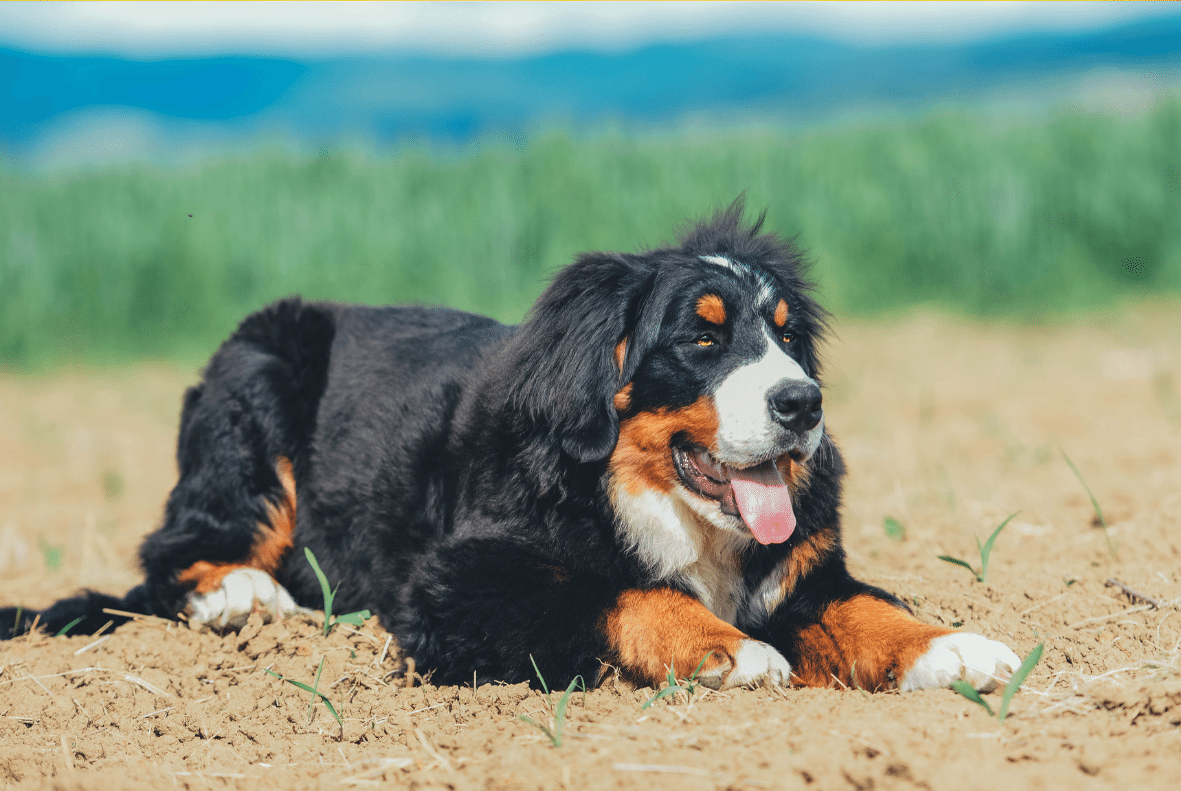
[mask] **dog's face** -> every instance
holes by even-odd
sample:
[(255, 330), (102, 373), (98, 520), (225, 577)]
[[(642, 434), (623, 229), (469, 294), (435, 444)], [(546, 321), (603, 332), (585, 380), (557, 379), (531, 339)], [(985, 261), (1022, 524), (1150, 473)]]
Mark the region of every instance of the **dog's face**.
[[(619, 437), (609, 463), (614, 503), (626, 521), (628, 512), (669, 512), (678, 522), (694, 516), (738, 541), (753, 539), (766, 545), (786, 541), (797, 527), (791, 496), (804, 480), (807, 461), (819, 447), (823, 433), (822, 398), (814, 364), (815, 306), (773, 269), (732, 257), (713, 254), (674, 257), (662, 265), (647, 321), (649, 339), (630, 362), (634, 371), (614, 399), (620, 422)], [(624, 369), (628, 351), (626, 338), (616, 350), (620, 367)]]
[[(505, 406), (498, 419), (577, 464), (606, 465), (606, 486), (621, 536), (660, 577), (674, 574), (708, 555), (734, 558), (734, 551), (757, 541), (766, 544), (784, 543), (796, 531), (795, 498), (807, 486), (809, 460), (825, 440), (815, 350), (824, 326), (824, 313), (809, 295), (799, 252), (773, 234), (759, 234), (761, 221), (744, 225), (741, 201), (692, 228), (676, 247), (635, 255), (589, 253), (557, 275), (511, 342), (501, 364), (506, 372), (498, 381), (510, 382), (493, 401)], [(558, 484), (552, 467), (540, 462), (533, 473), (545, 491)]]

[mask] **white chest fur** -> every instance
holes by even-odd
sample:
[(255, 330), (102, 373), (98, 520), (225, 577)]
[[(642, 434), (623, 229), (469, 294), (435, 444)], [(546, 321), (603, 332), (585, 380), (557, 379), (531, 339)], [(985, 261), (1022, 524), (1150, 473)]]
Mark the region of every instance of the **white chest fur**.
[(686, 586), (716, 616), (730, 624), (735, 622), (742, 597), (742, 576), (738, 559), (739, 551), (748, 538), (712, 526), (674, 494), (666, 494), (650, 490), (631, 494), (622, 484), (614, 484), (612, 498), (616, 510), (620, 537), (659, 580)]

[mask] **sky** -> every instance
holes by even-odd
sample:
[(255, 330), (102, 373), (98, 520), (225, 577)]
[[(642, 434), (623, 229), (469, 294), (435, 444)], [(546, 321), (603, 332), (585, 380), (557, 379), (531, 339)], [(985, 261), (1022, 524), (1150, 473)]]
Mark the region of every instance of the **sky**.
[(973, 2), (863, 3), (627, 2), (495, 3), (248, 2), (0, 2), (0, 46), (51, 54), (96, 54), (148, 59), (179, 56), (260, 55), (295, 57), (336, 57), (353, 54), (412, 53), (509, 58), (569, 50), (615, 52), (655, 42), (684, 42), (730, 34), (783, 33), (870, 44), (911, 43), (950, 43), (1018, 32), (1062, 32), (1094, 29), (1153, 16), (1176, 15), (1171, 3)]
[(989, 103), (1008, 110), (1060, 105), (1138, 113), (1164, 95), (1181, 94), (1181, 5), (1168, 3), (870, 2), (470, 2), (0, 2), (0, 161), (73, 165), (127, 158), (184, 159), (191, 154), (278, 141), (311, 151), (343, 141), (382, 147), (413, 140), (462, 145), (492, 135), (517, 136), (556, 126), (572, 129), (671, 129), (771, 123), (797, 127), (878, 113), (909, 113), (935, 106)]

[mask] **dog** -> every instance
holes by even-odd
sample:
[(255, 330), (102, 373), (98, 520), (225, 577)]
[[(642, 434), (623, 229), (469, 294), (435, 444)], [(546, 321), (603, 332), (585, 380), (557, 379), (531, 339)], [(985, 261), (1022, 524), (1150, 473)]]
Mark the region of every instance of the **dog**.
[(177, 451), (179, 479), (168, 499), (162, 526), (146, 537), (139, 552), (146, 580), (121, 598), (88, 591), (38, 612), (0, 611), (14, 635), (38, 619), (51, 633), (79, 619), (68, 634), (92, 633), (112, 618), (104, 608), (175, 618), (184, 613), (191, 627), (239, 628), (254, 609), (276, 619), (319, 603), (320, 585), (303, 551), (310, 549), (337, 592), (337, 611), (371, 609), (421, 669), (434, 668), (436, 683), (532, 681), (538, 668), (554, 686), (615, 673), (643, 686), (698, 666), (700, 682), (718, 688), (767, 684), (912, 689), (943, 687), (958, 679), (989, 692), (1017, 669), (1019, 658), (1003, 643), (917, 621), (899, 598), (850, 576), (841, 547), (840, 510), (844, 464), (825, 424), (818, 353), (828, 317), (811, 295), (802, 254), (794, 245), (745, 221), (741, 200), (686, 231), (677, 245), (634, 254), (587, 253), (559, 272), (518, 328), (443, 307), (367, 307), (284, 299), (246, 318), (184, 396)]

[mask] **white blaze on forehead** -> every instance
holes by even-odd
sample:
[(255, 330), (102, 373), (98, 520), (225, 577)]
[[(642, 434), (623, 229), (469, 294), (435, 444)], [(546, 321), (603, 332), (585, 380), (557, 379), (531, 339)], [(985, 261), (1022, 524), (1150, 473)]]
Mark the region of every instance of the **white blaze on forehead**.
[(724, 256), (718, 255), (704, 255), (699, 257), (701, 260), (721, 266), (737, 273), (740, 273), (740, 270), (734, 262)]
[(753, 269), (744, 264), (732, 260), (722, 255), (702, 255), (698, 257), (703, 261), (720, 266), (729, 270), (740, 276), (753, 276), (758, 283), (759, 289), (756, 304), (760, 305), (769, 304), (775, 292), (774, 286), (762, 272)]
[[(815, 383), (795, 360), (789, 355), (768, 335), (765, 350), (760, 358), (736, 369), (725, 378), (714, 396), (719, 423), (716, 458), (720, 461), (742, 467), (765, 461), (775, 453), (777, 444), (775, 440), (784, 431), (772, 419), (769, 408), (768, 395), (775, 388), (786, 381)], [(818, 446), (823, 427), (822, 419), (816, 427), (804, 433), (801, 451), (809, 456)]]

